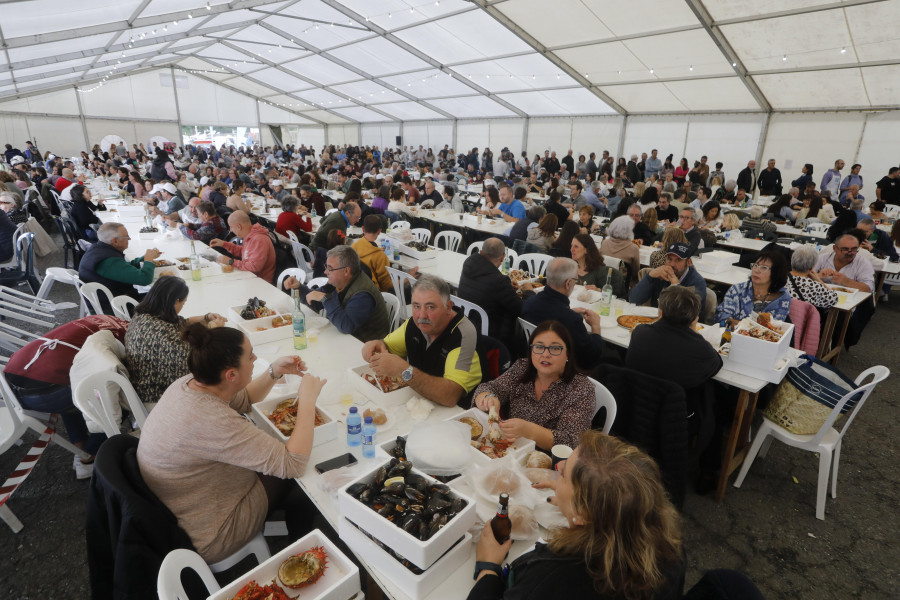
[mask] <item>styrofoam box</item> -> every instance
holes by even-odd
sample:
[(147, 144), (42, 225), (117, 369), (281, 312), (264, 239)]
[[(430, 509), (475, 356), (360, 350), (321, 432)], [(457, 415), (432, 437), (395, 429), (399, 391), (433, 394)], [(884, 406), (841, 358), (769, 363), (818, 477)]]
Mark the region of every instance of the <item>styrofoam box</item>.
[(327, 567), (321, 579), (313, 585), (299, 590), (284, 589), (289, 596), (304, 600), (346, 600), (361, 591), (358, 567), (352, 562), (320, 531), (316, 529), (289, 546), (254, 569), (233, 581), (211, 596), (206, 600), (231, 600), (249, 581), (254, 580), (262, 586), (276, 579), (279, 566), (292, 555), (304, 552), (316, 546), (322, 546), (327, 554)]
[(420, 251), (406, 244), (402, 244), (398, 247), (400, 252), (417, 260), (433, 260), (437, 258), (437, 250), (430, 246), (428, 250), (424, 251)]
[[(397, 525), (378, 514), (373, 510), (348, 494), (346, 489), (355, 482), (372, 483), (377, 468), (390, 463), (386, 460), (339, 491), (338, 500), (341, 515), (380, 540), (393, 550), (420, 568), (427, 569), (434, 563), (474, 525), (476, 519), (475, 500), (454, 490), (452, 494), (466, 501), (466, 507), (428, 540), (424, 542), (406, 532)], [(412, 472), (424, 477), (431, 482), (438, 483), (435, 479), (413, 468)]]
[[(779, 342), (770, 342), (738, 334), (736, 330), (732, 335), (731, 348), (728, 358), (730, 362), (757, 368), (763, 371), (775, 370), (777, 363), (789, 350), (794, 328), (792, 324), (788, 324), (780, 321), (772, 320), (772, 324), (784, 332)], [(737, 331), (742, 327), (738, 326)]]
[[(486, 435), (488, 430), (488, 414), (477, 408), (472, 408), (447, 419), (448, 420), (459, 420), (464, 417), (475, 417), (482, 425), (484, 430), (482, 435)], [(526, 455), (535, 449), (535, 441), (520, 437), (514, 442), (510, 448), (511, 451), (517, 458)], [(484, 463), (488, 463), (493, 460), (476, 448), (472, 447), (472, 451), (476, 457), (475, 460)]]
[(740, 255), (731, 252), (715, 250), (713, 251), (704, 253), (694, 256), (693, 265), (699, 270), (708, 273), (718, 273), (727, 271), (740, 259)]
[(407, 595), (414, 600), (426, 597), (450, 576), (467, 562), (471, 553), (472, 535), (466, 532), (461, 540), (429, 568), (419, 575), (413, 573), (343, 517), (339, 523), (339, 534), (342, 540), (360, 556), (367, 564), (371, 565)]
[[(268, 308), (277, 311), (278, 315), (249, 320), (244, 319), (239, 315), (246, 305), (230, 307), (228, 319), (240, 327), (254, 346), (290, 338), (293, 334), (293, 329), (291, 325), (272, 327), (272, 321), (275, 316), (290, 315), (292, 311), (290, 306), (274, 306), (267, 304)], [(286, 296), (288, 305), (291, 300)], [(266, 329), (262, 331), (257, 330), (261, 327)]]
[(144, 240), (153, 240), (161, 236), (165, 232), (159, 231), (153, 232), (139, 232), (139, 239)]
[(350, 382), (356, 389), (360, 393), (379, 407), (385, 408), (398, 406), (402, 405), (415, 396), (415, 392), (411, 387), (407, 386), (388, 393), (384, 393), (377, 387), (368, 382), (363, 376), (369, 374), (374, 375), (374, 371), (367, 365), (362, 366), (348, 369)]
[(797, 360), (786, 359), (779, 370), (774, 367), (766, 369), (734, 361), (730, 356), (722, 356), (724, 369), (734, 371), (741, 374), (773, 383), (780, 383), (786, 375), (790, 366), (794, 366)]
[[(283, 434), (268, 417), (277, 405), (288, 398), (293, 398), (296, 394), (287, 394), (269, 398), (252, 405), (252, 409), (257, 418), (257, 424), (260, 420), (266, 424), (265, 429), (277, 439), (286, 442), (289, 438)], [(337, 419), (322, 407), (317, 405), (316, 410), (320, 415), (324, 423), (314, 428), (314, 435), (313, 446), (317, 446), (338, 438), (339, 426)]]

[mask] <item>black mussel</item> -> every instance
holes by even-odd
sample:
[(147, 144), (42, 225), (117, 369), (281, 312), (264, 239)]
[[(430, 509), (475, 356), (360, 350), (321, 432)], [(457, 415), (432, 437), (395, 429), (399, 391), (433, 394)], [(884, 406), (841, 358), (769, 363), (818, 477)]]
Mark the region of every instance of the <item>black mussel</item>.
[(387, 467), (383, 466), (378, 468), (375, 473), (374, 480), (375, 485), (380, 488), (384, 483), (388, 476), (388, 472)]
[(420, 528), (418, 534), (419, 539), (426, 542), (429, 537), (429, 524), (424, 520), (420, 520)]
[(431, 485), (431, 491), (434, 493), (449, 495), (451, 492), (450, 488), (444, 484), (436, 483)]
[(407, 512), (412, 513), (426, 515), (430, 516), (430, 514), (426, 512), (424, 506), (420, 504), (410, 504), (407, 508)]
[(379, 491), (383, 494), (394, 495), (398, 496), (404, 493), (407, 488), (406, 484), (401, 481), (395, 481), (384, 487)]
[(395, 445), (391, 452), (392, 455), (396, 458), (406, 460), (405, 446), (406, 442), (405, 438), (398, 436), (395, 442)]
[(373, 490), (370, 486), (366, 486), (359, 494), (358, 499), (365, 504), (370, 504), (376, 495)]
[(428, 539), (434, 536), (439, 530), (445, 526), (448, 520), (447, 515), (435, 515), (435, 517), (432, 521), (429, 526)]
[(388, 472), (388, 477), (403, 476), (408, 474), (412, 468), (412, 464), (408, 461), (398, 461), (398, 463), (390, 468)]
[(465, 500), (459, 497), (451, 499), (450, 514), (454, 515), (459, 513), (465, 508), (466, 504)]
[(425, 502), (426, 498), (425, 494), (417, 489), (413, 487), (406, 487), (404, 491), (406, 497), (415, 502), (421, 504)]
[(364, 483), (355, 483), (347, 488), (347, 493), (353, 497), (358, 499), (363, 492), (368, 489), (368, 484)]
[(427, 506), (429, 510), (436, 513), (444, 511), (450, 508), (451, 504), (450, 502), (444, 499), (439, 495), (433, 495), (428, 501)]
[(390, 504), (385, 504), (377, 510), (377, 513), (383, 517), (388, 518), (392, 517), (396, 511), (394, 505)]
[(424, 493), (428, 488), (429, 484), (428, 480), (421, 476), (413, 473), (411, 473), (406, 476), (405, 480), (407, 485), (412, 487), (419, 491)]
[(402, 517), (399, 524), (402, 529), (411, 535), (418, 536), (419, 534), (422, 522), (420, 517), (414, 514), (410, 514)]

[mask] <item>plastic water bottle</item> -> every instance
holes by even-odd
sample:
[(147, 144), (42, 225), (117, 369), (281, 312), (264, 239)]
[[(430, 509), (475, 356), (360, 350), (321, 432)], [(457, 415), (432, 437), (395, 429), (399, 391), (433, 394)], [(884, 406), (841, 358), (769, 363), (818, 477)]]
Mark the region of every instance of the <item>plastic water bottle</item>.
[(305, 325), (305, 315), (302, 310), (300, 303), (299, 290), (295, 289), (291, 291), (294, 301), (294, 307), (292, 311), (293, 334), (294, 348), (298, 350), (303, 350), (307, 348), (308, 343)]
[(313, 207), (310, 212), (311, 218), (315, 219), (317, 217), (317, 213), (314, 207)]
[(501, 271), (503, 275), (508, 275), (509, 273), (509, 268), (510, 266), (508, 257), (505, 257), (501, 265)]
[(371, 416), (365, 416), (362, 428), (362, 453), (364, 458), (375, 458), (375, 449), (376, 429)]
[(350, 407), (346, 422), (347, 424), (347, 445), (353, 447), (360, 446), (362, 443), (362, 432), (361, 419), (356, 406)]

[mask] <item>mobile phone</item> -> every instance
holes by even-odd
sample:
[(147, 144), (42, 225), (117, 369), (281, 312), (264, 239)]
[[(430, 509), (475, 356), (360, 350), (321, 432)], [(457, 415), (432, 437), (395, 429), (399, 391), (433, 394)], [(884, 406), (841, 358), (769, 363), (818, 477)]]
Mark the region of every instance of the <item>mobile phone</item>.
[(357, 459), (350, 453), (347, 453), (318, 464), (314, 467), (319, 474), (356, 463)]

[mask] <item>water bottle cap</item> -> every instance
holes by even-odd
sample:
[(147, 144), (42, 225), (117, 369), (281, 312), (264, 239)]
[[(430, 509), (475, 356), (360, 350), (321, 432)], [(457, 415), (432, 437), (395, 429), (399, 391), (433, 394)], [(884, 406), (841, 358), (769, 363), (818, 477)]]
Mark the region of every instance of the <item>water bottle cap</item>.
[(358, 412), (357, 407), (353, 406), (351, 406), (349, 410), (350, 413), (356, 413)]
[(364, 423), (367, 424), (373, 424), (373, 417), (371, 416), (365, 416), (364, 419)]

